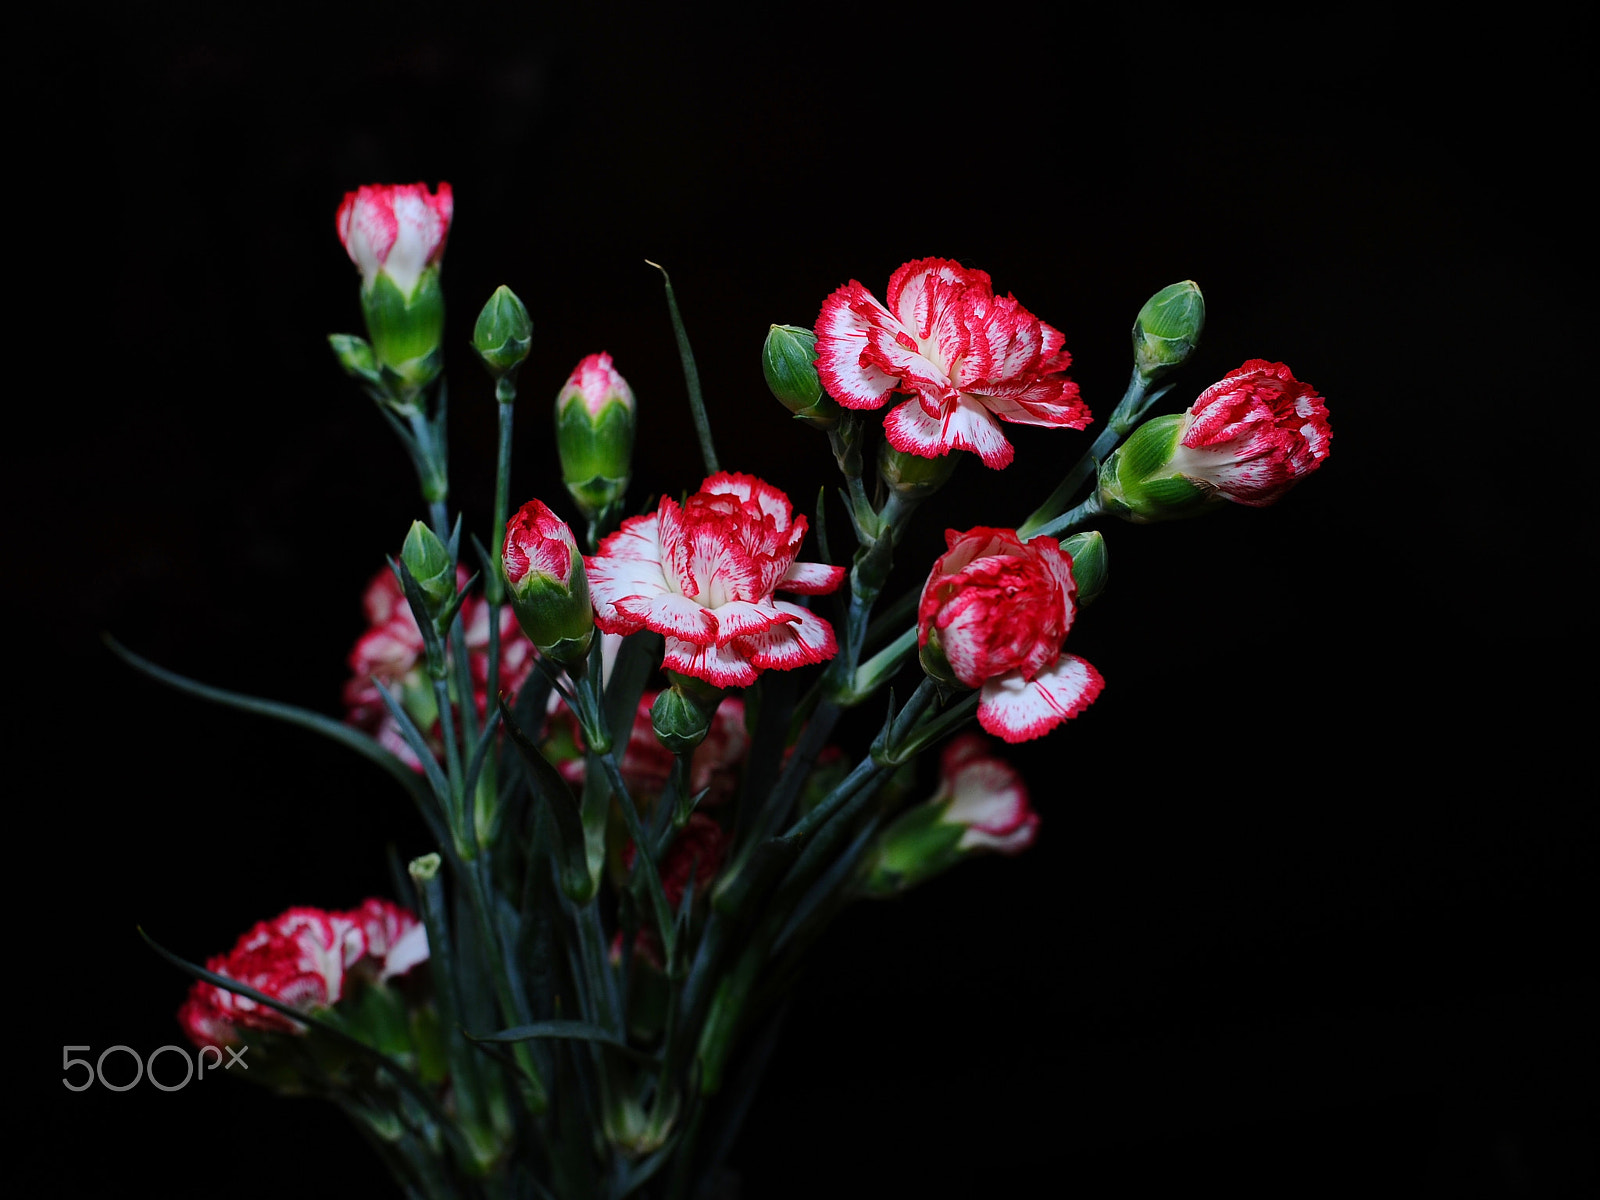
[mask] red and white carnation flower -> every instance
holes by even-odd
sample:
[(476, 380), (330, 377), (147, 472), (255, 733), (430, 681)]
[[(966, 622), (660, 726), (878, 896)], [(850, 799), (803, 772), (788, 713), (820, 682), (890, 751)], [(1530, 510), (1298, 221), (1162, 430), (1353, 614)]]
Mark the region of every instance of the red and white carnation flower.
[(1016, 854), (1034, 844), (1040, 821), (1030, 804), (1027, 788), (1019, 773), (1008, 763), (990, 754), (983, 737), (968, 733), (952, 740), (942, 752), (940, 786), (930, 803), (944, 805), (943, 822), (965, 827), (957, 848), (961, 851), (989, 850), (1005, 854)]
[(918, 609), (919, 639), (925, 664), (947, 663), (950, 673), (965, 686), (982, 689), (977, 714), (983, 729), (1011, 743), (1037, 738), (1087, 707), (1103, 688), (1103, 678), (1089, 662), (1061, 650), (1074, 618), (1076, 590), (1069, 557), (1055, 539), (1044, 535), (1023, 543), (1013, 530), (978, 527), (963, 533), (946, 531), (947, 552), (937, 560), (924, 587)]
[(1234, 502), (1251, 506), (1267, 506), (1279, 499), (1294, 483), (1320, 466), (1329, 453), (1331, 435), (1326, 404), (1313, 387), (1296, 379), (1287, 365), (1254, 358), (1205, 390), (1185, 412), (1182, 430), (1168, 468)]
[[(309, 907), (293, 907), (270, 921), (260, 922), (240, 938), (231, 952), (207, 960), (206, 969), (234, 980), (304, 1013), (336, 1005), (345, 994), (349, 982), (357, 977), (384, 980), (401, 975), (429, 957), (425, 931), (414, 915), (388, 901), (370, 898), (352, 912), (331, 912)], [(202, 981), (195, 984), (177, 1016), (186, 1033), (196, 1045), (220, 1045), (238, 1041), (240, 1028), (279, 1032), (299, 1032), (302, 1027), (285, 1015), (244, 996)]]
[(664, 496), (656, 513), (626, 519), (585, 562), (598, 627), (605, 633), (628, 634), (647, 627), (666, 636), (664, 668), (723, 687), (749, 687), (764, 669), (791, 669), (832, 658), (838, 648), (831, 625), (800, 605), (775, 598), (775, 593), (824, 594), (835, 590), (845, 577), (844, 568), (796, 561), (807, 527), (804, 516), (795, 516), (785, 494), (754, 476), (720, 471), (682, 504)]
[(441, 182), (435, 195), (422, 183), (406, 185), (365, 185), (345, 195), (336, 215), (336, 228), (343, 248), (362, 272), (364, 288), (370, 290), (380, 273), (388, 275), (404, 296), (411, 296), (424, 270), (438, 262), (443, 254), (453, 214), (453, 194), (450, 184)]
[(958, 449), (975, 452), (989, 468), (1004, 468), (1015, 453), (998, 422), (1084, 429), (1092, 418), (1074, 383), (1062, 374), (1071, 362), (1061, 332), (1039, 320), (1011, 296), (995, 297), (989, 274), (946, 259), (926, 258), (903, 264), (890, 278), (885, 306), (855, 279), (833, 293), (823, 305), (816, 329), (817, 373), (827, 391), (843, 406), (862, 410), (883, 407), (892, 392), (911, 395), (885, 418), (886, 437), (895, 450), (932, 459)]

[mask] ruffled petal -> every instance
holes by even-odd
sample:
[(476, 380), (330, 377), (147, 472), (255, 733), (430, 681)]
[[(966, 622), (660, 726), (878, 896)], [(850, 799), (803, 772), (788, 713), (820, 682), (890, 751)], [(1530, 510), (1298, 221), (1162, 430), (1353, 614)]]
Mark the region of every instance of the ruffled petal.
[(657, 632), (699, 645), (709, 645), (718, 641), (718, 620), (712, 612), (695, 601), (670, 591), (664, 590), (653, 595), (630, 595), (618, 599), (614, 606), (617, 612)]
[(739, 640), (735, 645), (760, 669), (789, 669), (830, 660), (837, 652), (837, 644), (831, 624), (801, 606), (777, 600), (774, 605), (778, 610), (793, 617), (793, 623), (774, 627), (762, 633)]
[(724, 646), (699, 646), (668, 636), (662, 668), (704, 680), (718, 687), (748, 687), (756, 681), (759, 672), (730, 645)]
[(1041, 671), (1028, 682), (1016, 671), (991, 679), (983, 685), (978, 710), (979, 724), (988, 732), (1012, 744), (1041, 737), (1063, 721), (1080, 713), (1102, 690), (1104, 682), (1098, 671), (1084, 660), (1064, 653), (1053, 665)]
[(844, 567), (808, 562), (794, 562), (776, 585), (778, 589), (797, 594), (828, 594), (837, 589), (846, 577), (847, 571)]
[(733, 601), (722, 605), (713, 610), (702, 610), (713, 616), (717, 629), (715, 640), (718, 645), (723, 644), (735, 638), (747, 637), (761, 633), (780, 625), (795, 623), (796, 619), (790, 614), (780, 611), (769, 602)]
[(886, 416), (884, 425), (886, 438), (895, 450), (927, 458), (939, 457), (948, 452), (950, 448), (943, 444), (941, 423), (926, 413), (915, 398), (899, 404)]
[(1001, 469), (1009, 465), (1014, 456), (1014, 448), (979, 398), (962, 395), (955, 406), (947, 409), (942, 420), (941, 442), (949, 449), (959, 448), (978, 454), (984, 465), (993, 469)]
[(853, 280), (829, 296), (823, 305), (817, 324), (817, 371), (824, 388), (842, 405), (849, 408), (877, 408), (883, 405), (899, 379), (864, 359), (870, 331), (880, 324), (895, 325), (893, 316), (858, 282)]

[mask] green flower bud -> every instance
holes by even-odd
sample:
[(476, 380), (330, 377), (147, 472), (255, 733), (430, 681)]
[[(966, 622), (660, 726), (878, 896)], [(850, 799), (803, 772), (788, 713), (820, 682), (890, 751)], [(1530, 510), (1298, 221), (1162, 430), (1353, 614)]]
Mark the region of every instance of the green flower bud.
[(592, 520), (623, 498), (630, 476), (634, 434), (634, 397), (629, 385), (613, 367), (611, 356), (604, 352), (588, 356), (579, 363), (556, 399), (555, 417), (558, 452), (567, 489), (586, 517)]
[(691, 688), (676, 682), (673, 687), (663, 690), (657, 697), (651, 708), (652, 725), (657, 738), (666, 749), (675, 755), (691, 754), (707, 736), (716, 705), (707, 706)]
[(933, 494), (947, 482), (954, 472), (963, 452), (955, 450), (937, 457), (929, 458), (903, 452), (895, 449), (885, 440), (879, 444), (878, 459), (878, 473), (883, 482), (897, 494), (907, 499), (922, 499)]
[(1136, 369), (1149, 381), (1171, 372), (1190, 357), (1198, 343), (1205, 320), (1205, 304), (1198, 285), (1190, 280), (1164, 287), (1148, 300), (1138, 314), (1132, 332)]
[(865, 889), (872, 896), (889, 896), (906, 890), (944, 871), (961, 857), (958, 847), (965, 833), (962, 825), (944, 822), (942, 805), (926, 803), (920, 804), (901, 815), (881, 834), (866, 870)]
[(1061, 549), (1071, 558), (1071, 571), (1076, 587), (1076, 603), (1081, 607), (1090, 603), (1104, 591), (1108, 576), (1108, 557), (1104, 536), (1098, 531), (1078, 532), (1061, 541)]
[(1200, 515), (1223, 503), (1210, 490), (1197, 485), (1173, 469), (1170, 463), (1182, 437), (1186, 414), (1175, 414), (1146, 421), (1102, 464), (1099, 474), (1100, 499), (1105, 510), (1136, 524)]
[(473, 335), (473, 345), (492, 377), (498, 380), (507, 377), (514, 378), (518, 369), (527, 356), (531, 345), (532, 322), (524, 304), (508, 287), (501, 285), (492, 295), (478, 316)]
[(439, 351), (444, 321), (444, 307), (439, 268), (430, 266), (421, 273), (409, 297), (388, 273), (378, 274), (371, 286), (362, 290), (361, 301), (373, 352), (381, 366), (387, 368), (405, 384), (417, 388), (427, 385), (439, 374), (441, 362)]
[(842, 410), (835, 400), (823, 391), (815, 366), (816, 338), (812, 331), (801, 327), (773, 324), (763, 346), (762, 362), (765, 379), (774, 396), (793, 414), (815, 428), (825, 431), (832, 429), (838, 422)]
[(441, 608), (453, 597), (455, 589), (455, 574), (448, 550), (434, 532), (422, 521), (414, 521), (405, 539), (401, 554), (402, 561), (417, 583), (432, 607)]

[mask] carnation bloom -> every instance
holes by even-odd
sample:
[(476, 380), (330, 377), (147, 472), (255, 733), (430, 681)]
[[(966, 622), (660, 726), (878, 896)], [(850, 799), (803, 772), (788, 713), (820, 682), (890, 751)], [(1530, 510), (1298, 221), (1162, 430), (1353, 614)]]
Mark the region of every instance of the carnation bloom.
[(925, 665), (939, 673), (947, 663), (950, 674), (968, 687), (981, 688), (978, 716), (983, 729), (1011, 743), (1036, 738), (1086, 708), (1104, 686), (1099, 672), (1083, 659), (1062, 652), (1062, 644), (1075, 616), (1075, 590), (1070, 560), (1053, 537), (1042, 536), (1023, 544), (1013, 530), (978, 527), (963, 533), (946, 530), (947, 552), (935, 564), (922, 592), (918, 615), (919, 639)]
[[(402, 974), (429, 956), (425, 932), (413, 914), (385, 900), (369, 899), (353, 912), (331, 912), (309, 907), (293, 907), (272, 920), (260, 922), (240, 938), (230, 953), (208, 959), (206, 969), (257, 990), (301, 1012), (337, 1005), (353, 978), (386, 979)], [(196, 1045), (218, 1045), (237, 1041), (240, 1028), (295, 1033), (302, 1028), (290, 1018), (247, 997), (202, 981), (196, 983), (178, 1015), (181, 1026)]]
[(806, 532), (806, 518), (794, 515), (784, 493), (754, 476), (722, 472), (708, 478), (682, 505), (665, 496), (655, 514), (628, 518), (585, 563), (598, 626), (606, 633), (628, 634), (647, 627), (666, 636), (665, 668), (724, 687), (748, 687), (765, 669), (789, 669), (830, 659), (838, 649), (831, 625), (801, 606), (773, 598), (776, 591), (817, 595), (833, 591), (845, 577), (844, 568), (795, 561)]
[[(342, 691), (347, 723), (371, 733), (381, 744), (417, 770), (422, 768), (382, 699), (376, 684), (383, 683), (414, 719), (425, 736), (432, 737), (437, 726), (437, 713), (426, 665), (424, 640), (394, 573), (386, 566), (375, 575), (363, 596), (363, 608), (370, 626), (353, 648), (347, 661), (353, 675)], [(490, 606), (479, 596), (469, 596), (460, 609), (476, 708), (480, 717), (487, 715)], [(510, 698), (521, 687), (534, 666), (535, 649), (521, 633), (512, 610), (504, 605), (500, 611), (500, 686)], [(458, 588), (469, 579), (464, 569), (458, 569)]]
[(1286, 365), (1254, 358), (1205, 390), (1186, 411), (1181, 433), (1168, 465), (1169, 469), (1235, 503), (1262, 507), (1274, 503), (1299, 479), (1319, 467), (1328, 454), (1331, 435), (1325, 403), (1312, 387), (1296, 379)]
[(1015, 454), (997, 421), (1081, 429), (1092, 419), (1074, 384), (1062, 374), (1071, 361), (1061, 333), (1029, 313), (1011, 296), (995, 297), (988, 274), (945, 259), (929, 258), (903, 264), (890, 278), (885, 306), (855, 279), (837, 290), (824, 303), (817, 323), (817, 370), (824, 386), (844, 407), (879, 409), (894, 391), (912, 396), (889, 412), (884, 424), (888, 442), (897, 450), (931, 459), (959, 449), (975, 452), (989, 468), (1004, 468)]
[(965, 827), (957, 848), (962, 851), (988, 850), (1015, 855), (1030, 846), (1036, 838), (1040, 819), (1030, 806), (1027, 789), (1019, 773), (1011, 765), (989, 753), (982, 737), (970, 733), (952, 740), (942, 752), (940, 786), (930, 803), (943, 806), (942, 822)]
[(450, 184), (441, 182), (436, 196), (422, 183), (406, 185), (362, 185), (357, 191), (346, 194), (336, 214), (336, 228), (343, 248), (362, 272), (364, 288), (370, 290), (381, 273), (389, 276), (404, 297), (411, 297), (424, 270), (438, 262), (443, 253), (453, 213), (453, 194)]

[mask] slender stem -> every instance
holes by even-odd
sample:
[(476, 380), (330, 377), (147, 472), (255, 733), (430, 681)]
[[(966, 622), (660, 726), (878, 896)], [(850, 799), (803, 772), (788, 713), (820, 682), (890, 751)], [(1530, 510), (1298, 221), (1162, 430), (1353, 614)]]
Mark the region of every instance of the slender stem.
[(1113, 411), (1106, 425), (1090, 448), (1078, 461), (1046, 501), (1037, 508), (1017, 530), (1018, 537), (1025, 540), (1041, 534), (1044, 526), (1063, 512), (1085, 482), (1116, 445), (1138, 422), (1153, 403), (1170, 390), (1170, 384), (1151, 391), (1152, 382), (1135, 369), (1124, 395)]
[(716, 474), (720, 469), (701, 392), (698, 371), (668, 273), (660, 264), (646, 260), (647, 264), (662, 272), (668, 305), (682, 364), (693, 419), (707, 475)]
[(445, 747), (447, 770), (455, 811), (455, 828), (451, 829), (458, 842), (458, 851), (469, 858), (475, 851), (475, 847), (463, 844), (464, 831), (460, 827), (460, 814), (463, 806), (462, 787), (462, 768), (457, 744), (447, 681), (442, 675), (435, 675), (433, 679), (435, 699), (442, 740)]
[[(430, 506), (430, 522), (437, 536), (448, 543), (450, 532), (446, 502), (448, 498), (448, 465), (442, 461), (441, 446), (437, 445), (433, 429), (426, 415), (420, 411), (413, 411), (409, 416), (412, 433), (417, 445), (419, 464), (419, 481), (423, 496)], [(426, 464), (426, 470), (422, 469), (421, 464)]]
[(1033, 533), (1034, 537), (1048, 536), (1062, 538), (1104, 511), (1099, 492), (1092, 493), (1079, 505), (1051, 521), (1046, 522)]
[[(490, 551), (497, 552), (508, 519), (510, 475), (515, 389), (508, 378), (502, 378), (496, 386), (499, 405), (497, 464)], [(494, 698), (500, 694), (500, 608), (504, 601), (504, 580), (497, 562), (489, 562), (485, 567), (484, 593), (489, 609), (489, 633), (487, 665), (487, 695)], [(498, 797), (497, 778), (497, 756), (491, 752), (485, 759), (483, 776), (472, 802), (481, 805), (477, 823), (480, 840), (492, 838)]]

